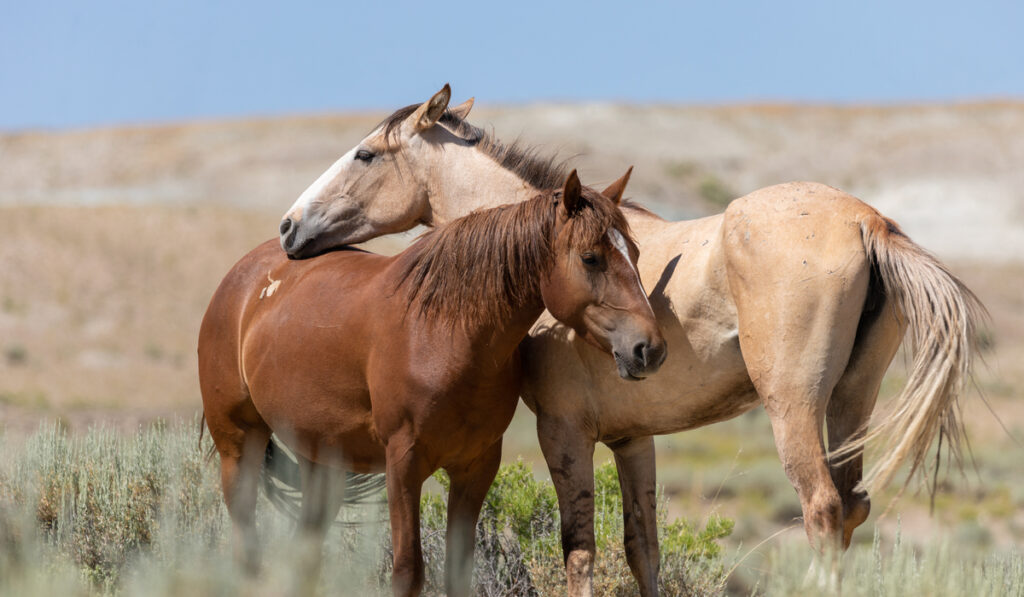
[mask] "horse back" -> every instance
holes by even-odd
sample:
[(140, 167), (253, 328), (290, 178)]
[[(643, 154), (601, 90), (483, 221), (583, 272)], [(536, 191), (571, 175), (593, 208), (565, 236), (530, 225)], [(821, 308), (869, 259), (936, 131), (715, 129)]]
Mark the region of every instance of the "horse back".
[(741, 303), (746, 291), (763, 294), (775, 287), (784, 287), (784, 292), (776, 292), (783, 301), (800, 302), (801, 295), (805, 293), (839, 295), (860, 284), (856, 278), (866, 275), (869, 270), (869, 262), (862, 239), (861, 222), (876, 213), (872, 208), (856, 198), (837, 189), (816, 183), (794, 182), (767, 187), (731, 202), (724, 215), (721, 242), (732, 293)]

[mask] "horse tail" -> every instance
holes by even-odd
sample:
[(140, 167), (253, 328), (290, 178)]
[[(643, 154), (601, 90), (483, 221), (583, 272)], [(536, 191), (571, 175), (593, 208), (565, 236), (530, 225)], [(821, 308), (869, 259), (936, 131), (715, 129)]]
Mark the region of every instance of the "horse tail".
[(957, 463), (962, 463), (961, 447), (965, 439), (960, 403), (972, 378), (972, 364), (979, 350), (977, 331), (979, 323), (988, 319), (988, 313), (977, 297), (935, 257), (909, 239), (895, 222), (876, 213), (861, 221), (862, 238), (866, 252), (887, 299), (891, 300), (909, 335), (912, 358), (906, 385), (890, 403), (886, 412), (872, 422), (873, 429), (847, 443), (835, 454), (840, 458), (860, 453), (868, 442), (880, 440), (879, 460), (865, 475), (859, 486), (870, 494), (886, 487), (905, 461), (912, 465), (904, 486), (916, 472), (925, 473), (927, 468), (924, 463), (933, 440), (940, 435), (940, 448), (944, 437), (950, 454)]
[[(300, 465), (294, 454), (272, 436), (266, 448), (261, 476), (265, 495), (278, 511), (290, 518), (297, 520), (301, 511), (302, 494)], [(381, 474), (359, 474), (345, 471), (345, 480), (343, 506), (350, 506), (383, 502), (382, 492), (385, 486), (385, 476)]]
[[(206, 428), (205, 417), (205, 412), (204, 410), (198, 423), (198, 433), (197, 448), (201, 453), (202, 447), (204, 432)], [(216, 447), (212, 442), (205, 456), (204, 460), (208, 463), (216, 452)]]

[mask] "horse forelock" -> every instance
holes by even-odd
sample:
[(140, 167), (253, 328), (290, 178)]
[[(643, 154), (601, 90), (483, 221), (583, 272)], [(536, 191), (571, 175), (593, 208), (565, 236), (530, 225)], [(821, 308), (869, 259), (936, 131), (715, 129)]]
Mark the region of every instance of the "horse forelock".
[[(566, 222), (566, 232), (562, 236), (572, 250), (581, 251), (588, 247), (607, 242), (607, 234), (610, 229), (618, 230), (628, 242), (635, 244), (629, 225), (622, 211), (611, 201), (595, 190), (588, 187), (583, 187), (581, 196), (582, 206), (578, 214)], [(561, 193), (557, 191), (554, 195), (556, 199), (560, 199)]]
[(477, 325), (495, 325), (508, 320), (516, 311), (540, 300), (540, 283), (550, 270), (556, 255), (570, 251), (579, 251), (606, 241), (609, 229), (617, 229), (628, 239), (630, 234), (625, 218), (612, 202), (595, 191), (586, 188), (580, 210), (565, 222), (555, 242), (555, 228), (558, 224), (559, 200), (556, 193), (544, 193), (528, 201), (475, 212), (424, 234), (405, 254), (406, 263), (398, 282), (409, 301), (409, 309), (423, 316), (436, 318), (450, 324)]

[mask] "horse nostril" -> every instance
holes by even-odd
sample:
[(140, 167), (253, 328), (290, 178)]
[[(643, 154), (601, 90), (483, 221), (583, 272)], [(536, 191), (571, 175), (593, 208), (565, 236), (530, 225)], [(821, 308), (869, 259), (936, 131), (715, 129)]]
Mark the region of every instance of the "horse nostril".
[(290, 229), (292, 225), (292, 221), (289, 217), (282, 220), (280, 227), (280, 234), (283, 235), (287, 233)]
[(633, 349), (633, 353), (634, 357), (637, 361), (643, 365), (646, 365), (646, 353), (648, 346), (646, 343), (642, 342), (635, 345)]
[(283, 240), (282, 245), (285, 251), (291, 251), (295, 244), (298, 235), (296, 234), (297, 228), (292, 227), (287, 234), (282, 233)]
[(653, 345), (649, 345), (645, 352), (646, 361), (645, 366), (653, 370), (655, 370), (663, 364), (667, 355), (667, 346), (663, 343)]

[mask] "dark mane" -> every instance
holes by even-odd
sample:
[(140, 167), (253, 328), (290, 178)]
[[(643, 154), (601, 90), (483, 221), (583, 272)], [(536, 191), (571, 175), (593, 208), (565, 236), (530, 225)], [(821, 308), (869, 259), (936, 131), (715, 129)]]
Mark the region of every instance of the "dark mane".
[[(446, 110), (438, 122), (468, 144), (476, 146), (506, 169), (512, 172), (538, 190), (551, 190), (559, 188), (565, 181), (567, 174), (565, 164), (554, 156), (542, 157), (535, 148), (525, 147), (518, 141), (508, 144), (503, 143), (490, 134), (453, 114), (450, 110)], [(385, 139), (390, 139), (396, 134), (401, 123), (418, 108), (420, 104), (414, 104), (397, 110), (377, 126), (383, 129)]]
[(560, 237), (562, 245), (552, 246), (552, 234), (556, 221), (560, 192), (547, 192), (525, 202), (475, 212), (424, 234), (401, 258), (406, 262), (398, 285), (406, 287), (410, 310), (451, 323), (458, 322), (468, 326), (494, 324), (507, 321), (514, 312), (535, 303), (541, 304), (540, 281), (549, 271), (555, 255), (568, 249), (580, 251), (606, 241), (606, 231), (613, 227), (628, 236), (628, 226), (622, 213), (612, 202), (595, 191), (584, 188), (582, 208), (567, 223)]

